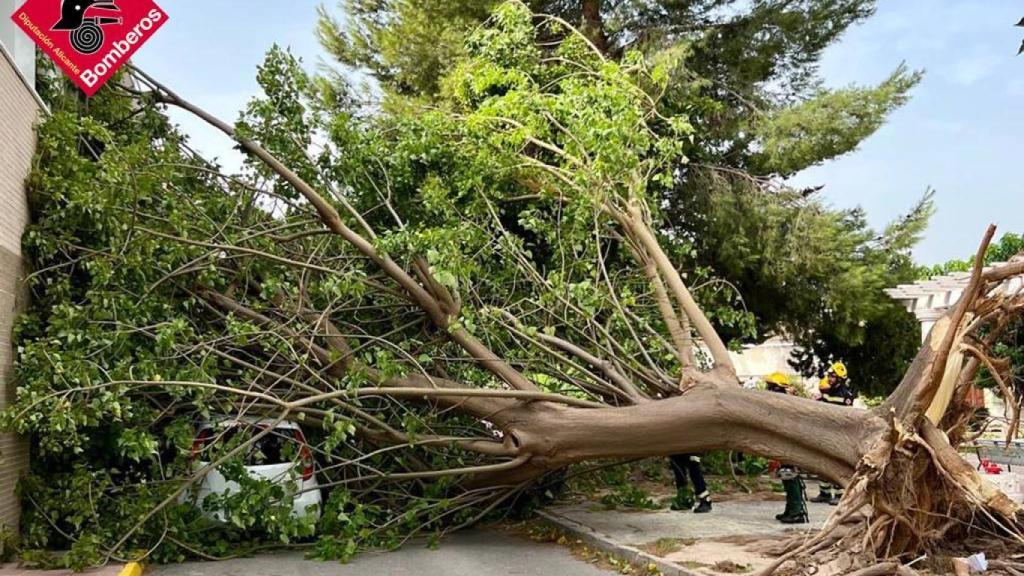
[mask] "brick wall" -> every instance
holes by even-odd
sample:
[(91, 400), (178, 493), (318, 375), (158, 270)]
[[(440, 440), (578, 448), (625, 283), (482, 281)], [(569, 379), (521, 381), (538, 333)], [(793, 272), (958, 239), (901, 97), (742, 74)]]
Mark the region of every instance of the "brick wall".
[[(14, 318), (25, 302), (25, 292), (22, 282), (21, 236), (28, 219), (28, 214), (24, 183), (31, 165), (35, 141), (34, 126), (40, 110), (33, 96), (6, 57), (0, 54), (0, 407), (5, 407), (13, 394), (11, 366), (12, 362), (11, 329)], [(28, 467), (28, 444), (26, 439), (4, 433), (0, 437), (0, 524), (17, 527), (19, 512), (18, 501), (14, 493), (17, 479)]]

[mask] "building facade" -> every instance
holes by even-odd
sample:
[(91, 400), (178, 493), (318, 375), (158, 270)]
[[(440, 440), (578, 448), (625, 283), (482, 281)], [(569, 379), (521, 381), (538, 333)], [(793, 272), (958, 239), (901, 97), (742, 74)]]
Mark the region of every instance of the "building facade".
[[(35, 144), (34, 127), (43, 108), (35, 91), (35, 46), (7, 17), (17, 9), (15, 0), (0, 0), (0, 385), (0, 407), (6, 407), (13, 394), (12, 377), (13, 350), (11, 340), (11, 329), (17, 313), (24, 307), (26, 295), (22, 281), (24, 270), (21, 253), (21, 237), (28, 221), (28, 212), (25, 182), (31, 167)], [(0, 524), (16, 530), (19, 516), (19, 506), (15, 491), (18, 479), (28, 469), (28, 440), (11, 434), (0, 434)]]

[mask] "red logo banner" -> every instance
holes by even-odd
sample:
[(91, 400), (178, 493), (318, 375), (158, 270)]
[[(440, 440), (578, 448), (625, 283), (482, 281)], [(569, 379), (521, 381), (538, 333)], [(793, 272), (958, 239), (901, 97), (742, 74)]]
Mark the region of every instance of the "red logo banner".
[(168, 19), (167, 14), (151, 0), (27, 0), (11, 17), (36, 43), (88, 96), (92, 96)]

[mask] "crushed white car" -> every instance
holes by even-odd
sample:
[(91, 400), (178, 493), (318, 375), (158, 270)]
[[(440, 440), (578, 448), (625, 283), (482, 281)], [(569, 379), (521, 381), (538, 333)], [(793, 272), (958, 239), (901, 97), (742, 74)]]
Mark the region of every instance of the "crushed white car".
[[(258, 439), (247, 448), (243, 459), (245, 472), (254, 478), (262, 478), (281, 485), (287, 494), (295, 494), (291, 514), (295, 517), (311, 515), (319, 519), (322, 497), (315, 471), (315, 461), (300, 426), (295, 422), (275, 420), (238, 416), (205, 421), (199, 424), (192, 448), (192, 457), (196, 471), (208, 465), (214, 443), (228, 443), (242, 433), (241, 440), (246, 440), (272, 427), (271, 431)], [(202, 504), (210, 494), (227, 495), (240, 491), (238, 483), (227, 479), (217, 468), (209, 471), (193, 488), (182, 495), (181, 502), (194, 502), (212, 519), (225, 522), (224, 510), (209, 510)]]

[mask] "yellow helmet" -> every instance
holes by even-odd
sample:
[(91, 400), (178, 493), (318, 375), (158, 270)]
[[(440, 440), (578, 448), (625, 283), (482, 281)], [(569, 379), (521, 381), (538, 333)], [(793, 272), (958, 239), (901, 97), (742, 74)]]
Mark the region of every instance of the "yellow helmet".
[(848, 373), (847, 368), (843, 362), (835, 362), (831, 367), (829, 371), (839, 378), (841, 379), (845, 379), (848, 377)]
[(788, 377), (784, 374), (780, 372), (775, 372), (765, 377), (765, 382), (787, 387), (790, 386), (790, 381)]

